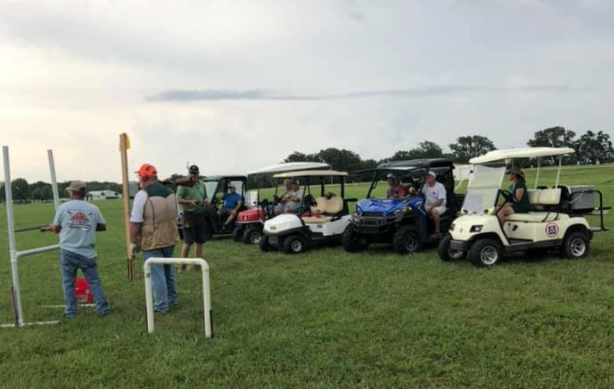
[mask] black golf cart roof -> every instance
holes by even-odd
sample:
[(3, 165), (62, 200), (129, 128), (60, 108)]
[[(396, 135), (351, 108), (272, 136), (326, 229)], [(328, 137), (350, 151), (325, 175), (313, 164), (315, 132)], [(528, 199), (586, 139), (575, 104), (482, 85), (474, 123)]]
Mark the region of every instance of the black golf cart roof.
[(208, 176), (204, 177), (203, 181), (219, 181), (225, 179), (225, 180), (238, 181), (246, 181), (247, 177), (244, 175), (216, 175), (214, 176)]
[(401, 170), (424, 169), (442, 167), (453, 167), (453, 161), (448, 159), (440, 158), (436, 158), (434, 159), (418, 159), (414, 160), (394, 161), (383, 163), (377, 166), (377, 168), (372, 170)]

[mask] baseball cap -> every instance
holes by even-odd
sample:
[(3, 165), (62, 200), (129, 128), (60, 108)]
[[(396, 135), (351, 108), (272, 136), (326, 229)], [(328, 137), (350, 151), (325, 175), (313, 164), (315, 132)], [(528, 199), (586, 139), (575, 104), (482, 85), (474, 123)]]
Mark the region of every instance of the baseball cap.
[(235, 184), (231, 182), (231, 183), (228, 184), (228, 188), (235, 188), (236, 190), (236, 186)]
[(435, 172), (433, 171), (428, 171), (427, 175), (429, 175), (433, 177), (434, 178), (438, 177), (437, 176)]
[(388, 179), (392, 178), (393, 180), (395, 177), (393, 173), (388, 173), (386, 177)]
[(76, 180), (71, 182), (70, 182), (69, 186), (66, 189), (70, 191), (74, 191), (78, 192), (85, 191), (86, 189), (86, 183), (82, 181)]
[(192, 174), (199, 174), (199, 167), (196, 165), (191, 165), (189, 168), (189, 173)]
[(156, 168), (152, 165), (147, 163), (142, 165), (136, 173), (137, 173), (142, 176), (153, 176), (157, 177), (158, 173)]

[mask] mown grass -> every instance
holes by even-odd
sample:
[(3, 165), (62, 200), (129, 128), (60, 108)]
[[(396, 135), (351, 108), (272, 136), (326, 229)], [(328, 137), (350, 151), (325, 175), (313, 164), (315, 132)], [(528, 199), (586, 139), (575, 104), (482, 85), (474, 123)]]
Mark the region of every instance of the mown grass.
[[(156, 317), (156, 334), (146, 334), (141, 261), (137, 262), (139, 277), (134, 283), (126, 281), (121, 202), (98, 202), (109, 224), (109, 231), (98, 236), (99, 267), (114, 313), (99, 319), (92, 310), (82, 309), (77, 319), (55, 326), (0, 330), (0, 388), (171, 388), (414, 388), (610, 388), (614, 386), (614, 312), (614, 269), (612, 233), (596, 234), (590, 257), (580, 261), (560, 260), (556, 254), (512, 257), (495, 269), (477, 269), (465, 262), (441, 263), (432, 249), (407, 257), (398, 256), (385, 246), (377, 246), (365, 253), (350, 256), (340, 248), (324, 248), (293, 257), (280, 253), (262, 253), (256, 248), (217, 238), (206, 244), (205, 257), (211, 266), (212, 292), (215, 338), (209, 341), (203, 337), (199, 274), (179, 274), (180, 306), (169, 315)], [(42, 306), (62, 303), (57, 252), (24, 259), (19, 264), (26, 321), (61, 319), (61, 310)], [(607, 203), (614, 203), (614, 167), (566, 169), (562, 182), (574, 184), (596, 184), (606, 195)], [(12, 322), (9, 293), (10, 275), (4, 208), (0, 206), (0, 321)], [(52, 218), (50, 205), (16, 206), (18, 227), (46, 223)], [(19, 249), (55, 243), (55, 236), (34, 232), (19, 235)], [(347, 187), (352, 197), (363, 197), (365, 185)], [(552, 181), (555, 172), (547, 170), (543, 176)], [(607, 215), (608, 225), (614, 225), (614, 216)]]

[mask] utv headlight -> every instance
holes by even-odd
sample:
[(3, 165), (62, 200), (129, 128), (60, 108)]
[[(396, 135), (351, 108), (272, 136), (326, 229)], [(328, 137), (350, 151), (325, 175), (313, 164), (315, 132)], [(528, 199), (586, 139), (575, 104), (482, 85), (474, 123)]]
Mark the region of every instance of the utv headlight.
[(483, 225), (473, 225), (470, 229), (470, 233), (480, 233), (482, 231)]

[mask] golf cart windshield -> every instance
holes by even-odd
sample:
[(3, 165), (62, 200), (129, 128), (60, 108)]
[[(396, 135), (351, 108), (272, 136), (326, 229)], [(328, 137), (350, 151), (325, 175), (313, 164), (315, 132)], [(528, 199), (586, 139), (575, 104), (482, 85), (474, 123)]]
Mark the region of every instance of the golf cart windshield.
[(206, 193), (209, 198), (211, 198), (216, 195), (215, 194), (217, 190), (219, 182), (220, 181), (217, 180), (213, 181), (204, 181), (204, 184), (206, 189)]
[(496, 167), (481, 165), (474, 165), (469, 179), (468, 188), (462, 208), (462, 213), (476, 213), (480, 214), (487, 213), (495, 206), (499, 190), (501, 186), (505, 171), (505, 166)]

